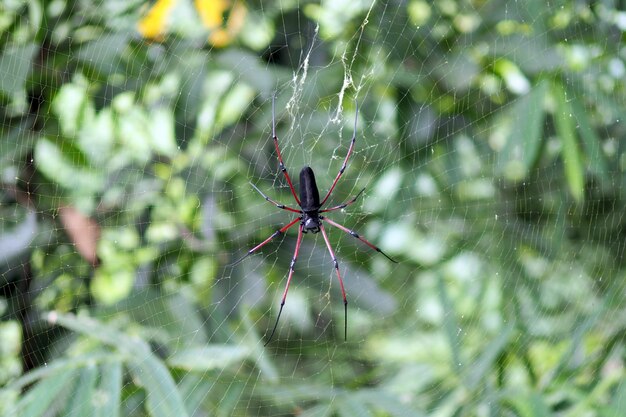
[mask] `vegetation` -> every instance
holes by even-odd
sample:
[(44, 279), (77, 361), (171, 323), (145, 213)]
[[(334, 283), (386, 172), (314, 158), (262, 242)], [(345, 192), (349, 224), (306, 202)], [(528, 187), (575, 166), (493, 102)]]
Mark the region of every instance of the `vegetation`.
[[(500, 2), (483, 0), (282, 2), (161, 0), (157, 1), (11, 0), (0, 4), (0, 171), (0, 254), (0, 414), (10, 416), (414, 416), (622, 416), (626, 407), (626, 266), (624, 260), (626, 165), (624, 32), (626, 16), (613, 1)], [(252, 182), (277, 201), (293, 204), (271, 140), (271, 99), (274, 95), (282, 154), (294, 180), (304, 164), (314, 167), (322, 191), (330, 185), (346, 153), (358, 108), (356, 149), (332, 199), (338, 205), (366, 187), (362, 201), (332, 215), (335, 220), (360, 232), (401, 262), (394, 265), (336, 229), (330, 231), (350, 300), (348, 342), (343, 341), (343, 306), (329, 255), (320, 236), (306, 235), (277, 335), (266, 347), (295, 244), (293, 231), (235, 267), (229, 264), (294, 217), (264, 201), (247, 182)]]

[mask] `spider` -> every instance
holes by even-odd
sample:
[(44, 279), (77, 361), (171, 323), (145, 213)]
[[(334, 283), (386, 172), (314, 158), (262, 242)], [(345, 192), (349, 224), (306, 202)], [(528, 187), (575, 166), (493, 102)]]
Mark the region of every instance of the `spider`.
[(252, 183), (249, 184), (267, 201), (274, 204), (277, 208), (298, 214), (299, 216), (275, 232), (265, 240), (251, 249), (242, 257), (230, 265), (235, 266), (278, 236), (283, 234), (293, 226), (299, 223), (298, 234), (293, 257), (290, 264), (288, 277), (281, 300), (279, 312), (274, 326), (266, 345), (271, 341), (277, 328), (294, 271), (294, 267), (298, 256), (303, 234), (310, 232), (314, 234), (321, 232), (333, 262), (335, 271), (339, 282), (344, 304), (344, 340), (347, 340), (347, 298), (337, 259), (329, 241), (323, 222), (336, 227), (355, 238), (361, 241), (371, 248), (380, 253), (392, 262), (397, 262), (356, 232), (322, 215), (324, 213), (342, 209), (354, 203), (365, 190), (365, 187), (359, 191), (356, 196), (344, 203), (326, 209), (322, 209), (345, 170), (356, 141), (356, 133), (358, 110), (357, 102), (353, 134), (348, 151), (341, 167), (325, 197), (321, 201), (313, 170), (308, 166), (303, 167), (300, 173), (300, 198), (297, 194), (282, 158), (275, 129), (275, 97), (272, 97), (272, 136), (279, 163), (279, 168), (283, 173), (293, 196), (300, 209), (296, 209), (277, 202), (271, 199)]

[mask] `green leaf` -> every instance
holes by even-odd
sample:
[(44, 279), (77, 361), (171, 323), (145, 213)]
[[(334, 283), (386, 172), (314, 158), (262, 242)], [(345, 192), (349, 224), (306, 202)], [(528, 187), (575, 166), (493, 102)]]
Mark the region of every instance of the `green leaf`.
[(208, 74), (204, 83), (203, 92), (204, 99), (197, 116), (195, 138), (202, 144), (206, 144), (212, 139), (218, 115), (218, 105), (222, 96), (226, 93), (233, 83), (234, 78), (233, 74), (227, 71), (214, 71)]
[(157, 417), (162, 417), (179, 416), (183, 417), (188, 415), (174, 381), (166, 368), (161, 361), (148, 351), (148, 346), (144, 345), (141, 350), (145, 350), (143, 358), (135, 356), (134, 360), (129, 363), (129, 367), (134, 378), (141, 383), (147, 393), (147, 408), (151, 415)]
[(74, 370), (96, 363), (101, 363), (107, 366), (111, 363), (119, 362), (123, 358), (118, 354), (97, 352), (73, 357), (65, 359), (57, 359), (43, 367), (37, 368), (29, 372), (11, 383), (11, 389), (22, 389), (38, 380), (43, 379), (56, 377), (57, 374), (70, 370)]
[(543, 104), (548, 86), (546, 82), (542, 82), (537, 85), (526, 95), (518, 100), (511, 109), (509, 116), (512, 122), (505, 146), (499, 155), (499, 172), (509, 179), (515, 181), (519, 181), (528, 176), (539, 156), (543, 141), (542, 128), (545, 114)]
[(520, 417), (548, 417), (552, 415), (549, 408), (544, 399), (539, 393), (533, 392), (529, 393), (518, 393), (509, 397), (508, 401)]
[(61, 391), (73, 383), (74, 379), (78, 376), (79, 372), (73, 369), (69, 369), (56, 374), (52, 378), (47, 378), (39, 382), (22, 397), (15, 406), (19, 413), (13, 414), (9, 413), (9, 415), (18, 415), (21, 417), (35, 417), (44, 415), (52, 406), (53, 403), (57, 398)]
[[(15, 166), (20, 161), (31, 151), (38, 137), (30, 128), (35, 118), (24, 118), (20, 121), (12, 124), (6, 129), (2, 131), (2, 146), (0, 146), (0, 169), (5, 170), (9, 167)], [(4, 181), (8, 181), (5, 177)]]
[(212, 57), (221, 67), (226, 68), (235, 73), (237, 79), (243, 81), (258, 91), (267, 99), (275, 92), (276, 78), (282, 74), (285, 81), (289, 80), (291, 72), (286, 71), (284, 72), (278, 68), (274, 68), (270, 69), (260, 61), (258, 60), (257, 56), (241, 48), (234, 49), (232, 48), (223, 51), (218, 56), (212, 55)]
[(4, 50), (0, 56), (0, 91), (6, 95), (10, 96), (23, 91), (25, 87), (25, 83), (30, 72), (33, 57), (37, 50), (37, 45), (33, 44), (27, 44), (25, 45), (11, 48)]
[(199, 373), (187, 373), (178, 383), (178, 388), (184, 401), (187, 410), (201, 410), (206, 401), (208, 392), (215, 388), (215, 378), (207, 378), (207, 374)]
[(66, 84), (62, 87), (56, 95), (53, 101), (52, 106), (54, 112), (58, 117), (62, 133), (69, 137), (75, 137), (84, 124), (88, 125), (93, 122), (95, 115), (95, 108), (88, 95), (86, 81)]
[(346, 395), (338, 398), (336, 402), (336, 407), (338, 414), (342, 417), (373, 417), (372, 412), (366, 407), (361, 399), (353, 395)]
[(123, 380), (122, 365), (122, 361), (117, 361), (100, 367), (101, 376), (100, 379), (99, 391), (101, 396), (101, 401), (95, 401), (94, 417), (119, 417), (120, 413), (121, 398), (122, 384)]
[(305, 410), (298, 415), (300, 417), (330, 417), (334, 409), (331, 403), (322, 403), (324, 404), (319, 404), (310, 408)]
[(244, 329), (242, 344), (253, 347), (254, 351), (253, 354), (255, 358), (255, 364), (263, 375), (266, 381), (273, 384), (278, 382), (280, 375), (274, 363), (268, 358), (268, 352), (262, 344), (261, 340), (252, 321), (249, 316), (249, 311), (245, 311), (242, 315), (242, 322)]
[(444, 316), (443, 329), (447, 337), (452, 355), (452, 360), (451, 369), (461, 370), (462, 366), (460, 347), (463, 343), (461, 336), (460, 327), (455, 309), (452, 301), (448, 293), (444, 279), (442, 274), (438, 274), (437, 284), (440, 300), (444, 310)]
[(599, 415), (602, 417), (623, 417), (623, 412), (626, 408), (626, 384), (622, 376), (621, 384), (618, 380), (615, 389), (612, 395), (612, 399), (610, 403), (606, 406), (600, 407), (599, 411), (600, 411)]
[(168, 359), (168, 364), (171, 366), (185, 369), (191, 371), (207, 371), (215, 369), (223, 369), (235, 363), (239, 363), (249, 357), (251, 350), (244, 346), (232, 345), (206, 345), (208, 346), (197, 347), (179, 351)]
[(255, 90), (244, 82), (238, 82), (226, 93), (219, 107), (215, 124), (218, 132), (222, 130), (226, 127), (240, 120), (248, 107), (254, 99), (255, 94)]
[(317, 385), (302, 383), (304, 384), (275, 385), (261, 384), (255, 388), (255, 392), (262, 396), (271, 398), (276, 403), (302, 402), (311, 401), (330, 400), (335, 398), (341, 391), (333, 389), (325, 385)]
[(123, 148), (123, 152), (129, 157), (142, 164), (147, 163), (150, 159), (152, 155), (152, 132), (150, 131), (148, 118), (144, 111), (131, 100), (134, 100), (130, 94), (122, 93), (113, 100), (113, 104), (116, 123), (116, 135)]
[(158, 107), (150, 112), (149, 118), (148, 129), (150, 132), (151, 144), (154, 151), (159, 154), (167, 156), (171, 158), (175, 156), (178, 151), (175, 136), (175, 122), (172, 109), (164, 107)]
[(147, 408), (153, 416), (159, 417), (178, 416), (183, 417), (188, 415), (175, 382), (162, 362), (152, 353), (148, 344), (140, 338), (132, 338), (113, 328), (88, 317), (51, 312), (47, 314), (49, 321), (98, 340), (119, 350), (132, 358), (128, 363), (134, 378), (141, 383), (147, 394)]
[(121, 32), (117, 31), (111, 34), (104, 34), (100, 35), (94, 40), (82, 45), (76, 55), (77, 58), (106, 77), (114, 74), (123, 73), (122, 60), (121, 58), (130, 39), (131, 39), (132, 32)]
[(395, 166), (378, 176), (376, 183), (372, 190), (372, 195), (365, 200), (364, 205), (367, 210), (376, 212), (380, 212), (387, 209), (389, 201), (393, 199), (401, 188), (402, 182), (406, 174), (400, 166)]
[(131, 293), (135, 279), (135, 274), (134, 270), (125, 268), (115, 269), (117, 266), (109, 268), (107, 267), (100, 268), (96, 270), (90, 284), (90, 292), (96, 300), (104, 305), (112, 305), (124, 299)]
[(85, 167), (76, 166), (75, 162), (78, 158), (84, 160), (84, 155), (77, 148), (71, 147), (66, 142), (62, 148), (52, 141), (42, 137), (37, 143), (35, 147), (35, 160), (37, 168), (47, 177), (62, 186), (72, 191), (79, 192), (83, 195), (98, 192), (104, 188), (104, 177), (93, 171)]
[(586, 153), (590, 171), (603, 179), (608, 179), (609, 176), (606, 158), (601, 146), (601, 141), (592, 126), (586, 111), (584, 109), (580, 99), (573, 99), (570, 103), (571, 109), (576, 121), (576, 125), (582, 141)]
[(369, 404), (374, 409), (384, 411), (388, 415), (392, 417), (418, 417), (425, 416), (425, 414), (419, 412), (413, 408), (403, 404), (400, 398), (379, 389), (373, 390), (364, 390), (360, 391), (359, 396), (362, 402)]
[(64, 414), (67, 416), (75, 416), (77, 417), (93, 415), (93, 403), (95, 391), (96, 380), (98, 376), (98, 367), (92, 364), (91, 364), (81, 369), (79, 377), (76, 382), (77, 384), (70, 397), (68, 407)]
[(304, 13), (318, 24), (320, 28), (320, 36), (325, 40), (329, 41), (340, 36), (348, 28), (355, 17), (364, 12), (370, 7), (370, 3), (366, 1), (335, 1), (331, 2), (326, 2), (319, 4), (309, 3), (304, 8)]
[(237, 413), (234, 412), (242, 397), (245, 391), (247, 383), (246, 381), (233, 381), (228, 386), (223, 394), (221, 394), (218, 408), (216, 413), (217, 417), (229, 417)]
[(509, 321), (506, 327), (500, 331), (497, 335), (482, 352), (480, 356), (476, 361), (472, 363), (465, 381), (470, 390), (476, 389), (479, 384), (484, 381), (484, 379), (493, 369), (494, 363), (508, 344), (513, 334), (514, 326), (513, 322)]
[(561, 153), (565, 171), (565, 176), (571, 193), (575, 200), (579, 202), (583, 199), (584, 189), (584, 168), (582, 164), (580, 148), (575, 133), (575, 122), (570, 104), (571, 99), (567, 97), (565, 91), (560, 83), (553, 83), (553, 93), (557, 105), (555, 115), (556, 130), (561, 140), (562, 148)]
[(97, 165), (102, 166), (111, 162), (111, 155), (114, 147), (115, 133), (115, 123), (112, 108), (108, 107), (99, 111), (92, 121), (81, 130), (77, 139), (77, 145), (86, 156), (91, 166)]
[(503, 79), (508, 90), (515, 94), (522, 94), (527, 93), (530, 88), (530, 83), (525, 75), (515, 62), (509, 60), (504, 58), (499, 58), (494, 64), (494, 72), (498, 74)]
[[(36, 212), (29, 210), (23, 214), (23, 218), (19, 219), (13, 227), (9, 227), (9, 221), (5, 218), (0, 219), (0, 224), (2, 228), (2, 233), (0, 236), (0, 249), (5, 263), (13, 258), (30, 251), (30, 245), (35, 237), (38, 226)], [(22, 210), (17, 210), (18, 213)]]

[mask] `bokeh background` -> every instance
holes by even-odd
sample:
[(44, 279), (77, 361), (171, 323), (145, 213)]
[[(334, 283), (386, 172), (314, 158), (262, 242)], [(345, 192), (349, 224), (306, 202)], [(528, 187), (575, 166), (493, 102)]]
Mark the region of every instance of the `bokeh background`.
[[(625, 141), (626, 12), (622, 2), (446, 0), (357, 1), (127, 0), (4, 0), (0, 5), (0, 414), (10, 416), (277, 416), (404, 417), (517, 416), (620, 417), (626, 415), (626, 290)], [(356, 204), (327, 216), (355, 230), (401, 262), (394, 264), (336, 228), (328, 231), (349, 293), (348, 338), (344, 341), (344, 310), (332, 263), (321, 235), (305, 235), (284, 311), (273, 341), (264, 347), (275, 320), (295, 244), (295, 228), (236, 266), (229, 265), (294, 217), (266, 202), (249, 182), (279, 202), (295, 206), (271, 141), (273, 96), (278, 136), (284, 161), (297, 186), (299, 169), (310, 164), (324, 195), (340, 167), (354, 133), (355, 150), (329, 204), (336, 205), (366, 189)]]

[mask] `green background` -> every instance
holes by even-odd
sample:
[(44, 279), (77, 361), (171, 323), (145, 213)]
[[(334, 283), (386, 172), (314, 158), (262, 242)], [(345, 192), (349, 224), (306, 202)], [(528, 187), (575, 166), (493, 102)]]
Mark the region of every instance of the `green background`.
[[(624, 193), (626, 161), (624, 79), (626, 14), (615, 1), (410, 1), (246, 2), (243, 25), (237, 26), (229, 5), (221, 16), (231, 38), (224, 46), (207, 41), (216, 28), (202, 23), (201, 10), (218, 4), (178, 0), (166, 13), (161, 37), (142, 37), (137, 27), (151, 5), (138, 1), (9, 1), (0, 4), (0, 182), (0, 413), (10, 416), (439, 416), (626, 416), (625, 349), (626, 322)], [(295, 205), (278, 167), (271, 137), (271, 99), (276, 94), (277, 129), (285, 162), (294, 181), (303, 164), (313, 166), (323, 194), (342, 165), (359, 105), (354, 156), (329, 202), (340, 205), (365, 187), (361, 201), (327, 216), (358, 231), (399, 261), (396, 265), (336, 229), (328, 230), (347, 286), (349, 305), (348, 342), (343, 341), (343, 303), (322, 237), (306, 235), (275, 340), (264, 347), (275, 319), (295, 241), (295, 229), (234, 268), (228, 265), (294, 217), (262, 200), (248, 181), (281, 203)]]

